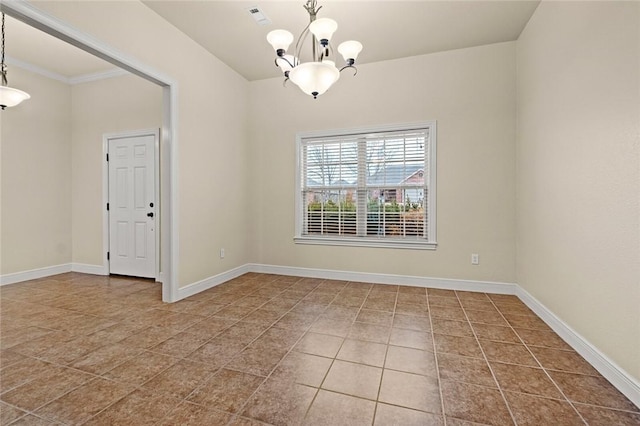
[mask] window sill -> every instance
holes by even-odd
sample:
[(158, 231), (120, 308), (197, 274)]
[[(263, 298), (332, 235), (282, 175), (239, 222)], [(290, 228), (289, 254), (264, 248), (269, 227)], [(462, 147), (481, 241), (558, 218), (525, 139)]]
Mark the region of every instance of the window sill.
[(345, 237), (339, 238), (312, 236), (299, 236), (294, 238), (295, 244), (319, 245), (342, 246), (367, 247), (392, 248), (403, 249), (426, 250), (435, 250), (437, 246), (437, 242), (431, 242), (416, 240), (402, 240), (386, 239), (371, 237)]

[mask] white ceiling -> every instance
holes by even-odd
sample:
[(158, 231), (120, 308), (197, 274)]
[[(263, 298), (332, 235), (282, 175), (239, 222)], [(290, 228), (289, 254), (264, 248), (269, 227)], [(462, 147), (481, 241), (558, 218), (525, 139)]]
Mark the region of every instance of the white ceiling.
[[(30, 26), (7, 15), (5, 33), (5, 53), (7, 57), (9, 81), (11, 77), (11, 65), (21, 65), (34, 66), (64, 79), (71, 79), (81, 76), (106, 72), (115, 69), (113, 65), (86, 52)], [(15, 60), (21, 61), (16, 64)]]
[[(516, 40), (538, 5), (539, 0), (485, 1), (480, 0), (464, 1), (349, 1), (325, 0), (318, 3), (323, 7), (318, 17), (330, 17), (338, 22), (338, 29), (332, 41), (336, 46), (342, 41), (354, 39), (363, 43), (364, 49), (358, 58), (358, 64), (368, 63), (493, 43)], [(291, 1), (261, 1), (143, 0), (145, 4), (250, 81), (280, 76), (280, 72), (274, 64), (275, 53), (266, 40), (266, 34), (273, 29), (281, 28), (289, 30), (297, 38), (308, 22), (308, 15), (303, 6), (305, 0)], [(107, 71), (113, 66), (80, 50), (17, 21), (7, 17), (6, 42), (6, 56), (44, 68), (68, 78)], [(258, 6), (273, 23), (265, 26), (258, 25), (247, 10)]]

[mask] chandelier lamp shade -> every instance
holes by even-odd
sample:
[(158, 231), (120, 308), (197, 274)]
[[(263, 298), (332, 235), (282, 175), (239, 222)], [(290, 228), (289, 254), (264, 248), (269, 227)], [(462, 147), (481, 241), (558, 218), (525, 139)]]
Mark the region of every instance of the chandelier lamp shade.
[(3, 111), (7, 107), (13, 107), (30, 98), (30, 95), (20, 90), (14, 88), (8, 87), (7, 76), (7, 68), (5, 64), (5, 14), (2, 12), (2, 18), (1, 35), (2, 33), (1, 58), (0, 69), (1, 73), (0, 96), (0, 107)]
[[(340, 44), (337, 50), (344, 57), (345, 65), (338, 69), (334, 61), (330, 59), (332, 51), (331, 39), (338, 26), (334, 20), (327, 18), (317, 18), (317, 14), (321, 7), (317, 7), (317, 0), (308, 0), (304, 6), (309, 14), (310, 22), (301, 34), (295, 46), (295, 54), (288, 53), (288, 49), (294, 40), (293, 34), (288, 31), (280, 29), (274, 30), (268, 33), (267, 40), (272, 46), (276, 53), (275, 63), (285, 75), (285, 84), (289, 79), (300, 88), (303, 92), (316, 98), (327, 91), (340, 77), (340, 72), (350, 67), (357, 75), (357, 70), (354, 64), (363, 47), (359, 41), (346, 41)], [(300, 58), (302, 48), (310, 32), (312, 36), (311, 60), (303, 63)]]

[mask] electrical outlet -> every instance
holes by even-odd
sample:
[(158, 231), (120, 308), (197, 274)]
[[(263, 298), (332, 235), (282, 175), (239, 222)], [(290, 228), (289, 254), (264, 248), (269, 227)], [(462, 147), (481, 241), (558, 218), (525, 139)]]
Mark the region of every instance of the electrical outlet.
[(220, 259), (224, 259), (225, 255), (225, 250), (226, 249), (222, 248), (220, 250)]
[(475, 254), (471, 254), (471, 264), (474, 265), (478, 265), (479, 263), (479, 255), (474, 253)]

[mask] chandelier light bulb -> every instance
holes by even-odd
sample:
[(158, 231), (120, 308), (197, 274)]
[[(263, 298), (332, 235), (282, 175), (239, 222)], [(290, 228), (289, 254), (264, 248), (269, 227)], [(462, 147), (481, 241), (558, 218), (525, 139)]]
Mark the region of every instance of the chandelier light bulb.
[(326, 46), (330, 40), (333, 34), (337, 29), (338, 26), (336, 21), (328, 18), (319, 18), (314, 21), (309, 25), (309, 29), (316, 38), (316, 39), (320, 41), (323, 46)]
[(279, 29), (271, 31), (267, 35), (267, 40), (272, 46), (278, 55), (279, 56), (283, 56), (286, 51), (291, 43), (293, 42), (294, 38), (293, 34), (285, 30)]
[(342, 43), (338, 46), (338, 51), (343, 57), (345, 61), (350, 62), (352, 59), (354, 64), (357, 58), (358, 54), (362, 51), (363, 47), (361, 43), (354, 40), (349, 40), (351, 41), (346, 41)]

